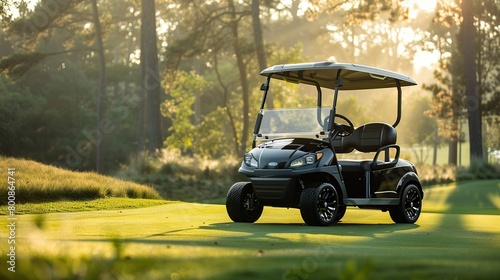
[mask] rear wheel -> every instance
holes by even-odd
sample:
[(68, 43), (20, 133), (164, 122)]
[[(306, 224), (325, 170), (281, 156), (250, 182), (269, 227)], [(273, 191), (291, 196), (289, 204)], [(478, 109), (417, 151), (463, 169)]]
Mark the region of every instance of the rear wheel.
[(249, 182), (238, 182), (233, 185), (229, 190), (227, 194), (226, 201), (226, 209), (229, 216), (234, 222), (244, 222), (253, 223), (259, 219), (263, 211), (263, 206), (258, 200), (254, 193), (252, 184)]
[(396, 223), (415, 223), (418, 219), (421, 211), (422, 205), (422, 200), (421, 193), (418, 187), (413, 184), (409, 184), (404, 190), (402, 195), (400, 204), (396, 206), (392, 206), (389, 210), (390, 215), (392, 220)]
[(336, 222), (340, 221), (342, 219), (346, 212), (347, 208), (346, 206), (339, 206), (338, 209), (335, 219)]
[(302, 192), (300, 200), (300, 209), (301, 215), (305, 223), (312, 226), (327, 226), (337, 221), (339, 206), (339, 198), (336, 189), (329, 183), (316, 183), (305, 189)]

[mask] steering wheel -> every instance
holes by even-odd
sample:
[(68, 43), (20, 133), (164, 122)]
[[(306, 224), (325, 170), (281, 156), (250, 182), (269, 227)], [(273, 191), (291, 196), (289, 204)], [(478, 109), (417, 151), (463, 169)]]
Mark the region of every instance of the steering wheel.
[(354, 126), (351, 120), (346, 117), (346, 116), (339, 114), (335, 114), (335, 117), (338, 117), (344, 120), (348, 123), (348, 125), (336, 123), (334, 123), (334, 130), (338, 132), (337, 135), (341, 137), (345, 137), (350, 135), (352, 134), (354, 130)]

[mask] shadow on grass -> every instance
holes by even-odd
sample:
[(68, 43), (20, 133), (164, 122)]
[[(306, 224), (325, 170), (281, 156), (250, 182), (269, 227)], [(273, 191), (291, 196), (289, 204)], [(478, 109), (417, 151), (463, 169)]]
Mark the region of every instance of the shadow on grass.
[(495, 198), (500, 200), (500, 180), (484, 180), (482, 181), (457, 182), (456, 187), (447, 200), (447, 202), (450, 206), (447, 213), (481, 214), (491, 214), (500, 215), (500, 210), (494, 202)]
[(251, 239), (252, 238), (270, 237), (274, 234), (303, 234), (318, 235), (341, 236), (355, 236), (375, 238), (380, 234), (393, 233), (418, 228), (419, 226), (415, 224), (368, 224), (348, 223), (340, 222), (331, 226), (325, 227), (319, 227), (309, 226), (302, 223), (290, 223), (286, 224), (280, 223), (257, 223), (253, 224), (228, 222), (229, 223), (216, 223), (201, 227), (199, 228), (210, 230), (216, 230), (240, 233), (247, 233)]

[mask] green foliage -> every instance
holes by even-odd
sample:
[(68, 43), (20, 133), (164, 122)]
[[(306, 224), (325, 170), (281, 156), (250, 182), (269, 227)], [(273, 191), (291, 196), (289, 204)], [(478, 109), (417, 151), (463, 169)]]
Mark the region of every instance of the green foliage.
[(203, 77), (193, 72), (179, 72), (173, 88), (169, 92), (170, 98), (162, 104), (162, 113), (173, 122), (169, 129), (170, 135), (165, 140), (164, 145), (168, 147), (181, 149), (184, 153), (188, 151), (192, 153), (198, 151), (198, 140), (204, 137), (200, 134), (196, 124), (200, 122), (200, 116), (195, 114), (200, 114), (195, 107), (200, 107), (202, 104), (195, 104), (197, 98), (201, 98), (208, 85)]
[[(90, 170), (94, 169), (96, 142), (102, 138), (104, 150), (103, 160), (106, 172), (113, 173), (138, 151), (139, 140), (140, 84), (140, 2), (129, 0), (107, 0), (99, 5), (102, 24), (107, 73), (107, 86), (105, 96), (106, 118), (113, 129), (97, 138), (95, 93), (98, 77), (94, 27), (89, 15), (91, 6), (80, 0), (60, 1), (39, 1), (32, 12), (22, 0), (19, 7), (19, 17), (5, 23), (0, 34), (0, 69), (11, 77), (2, 77), (0, 83), (0, 116), (4, 121), (0, 125), (0, 154), (30, 158), (76, 170)], [(228, 2), (195, 0), (185, 3), (181, 1), (158, 2), (156, 8), (161, 20), (158, 30), (160, 69), (164, 69), (161, 79), (168, 95), (162, 96), (164, 147), (180, 149), (185, 155), (204, 158), (223, 158), (229, 156), (241, 157), (241, 147), (250, 147), (250, 141), (242, 144), (243, 132), (250, 132), (261, 99), (260, 84), (265, 80), (257, 74), (262, 70), (257, 62), (254, 45), (250, 1), (233, 1), (237, 14), (239, 37), (234, 39), (230, 29), (232, 23), (228, 15)], [(460, 71), (461, 62), (448, 69), (449, 55), (458, 53), (455, 35), (458, 31), (456, 24), (448, 28), (440, 25), (444, 20), (457, 19), (460, 11), (443, 9), (451, 6), (439, 7), (435, 24), (429, 38), (417, 42), (432, 17), (420, 10), (417, 18), (409, 17), (410, 7), (384, 0), (347, 3), (336, 1), (311, 1), (306, 12), (298, 1), (261, 1), (261, 14), (268, 65), (309, 61), (334, 60), (372, 65), (411, 74), (412, 53), (420, 49), (433, 50), (439, 46), (444, 59), (440, 82), (457, 85), (461, 78), (456, 78), (450, 83), (446, 70)], [(477, 3), (478, 50), (479, 80), (484, 106), (482, 112), (488, 114), (490, 127), (498, 126), (496, 114), (498, 74), (498, 29), (498, 8), (494, 0)], [(398, 128), (400, 144), (428, 143), (440, 141), (435, 132), (449, 130), (449, 115), (440, 116), (440, 129), (435, 128), (435, 120), (424, 114), (428, 100), (417, 98), (405, 103), (403, 121)], [(370, 113), (383, 118), (392, 124), (394, 112), (386, 109), (394, 103), (394, 96), (372, 97), (340, 99), (338, 109), (354, 119), (356, 126), (372, 119)], [(272, 98), (275, 107), (299, 106), (313, 102), (311, 96), (301, 96), (294, 84), (277, 87)], [(247, 74), (249, 88), (250, 128), (244, 129), (242, 89), (234, 54), (233, 40), (237, 39)], [(445, 96), (432, 105), (449, 109), (449, 100)], [(494, 133), (488, 132), (487, 146), (498, 147)], [(405, 37), (409, 26), (416, 34), (412, 41)], [(1, 11), (10, 13), (13, 9), (4, 5)]]
[(500, 165), (494, 165), (487, 162), (483, 160), (474, 160), (468, 168), (457, 168), (457, 181), (474, 180), (500, 179)]
[(348, 117), (353, 123), (355, 127), (362, 125), (368, 122), (369, 120), (366, 113), (368, 109), (363, 105), (359, 104), (357, 96), (351, 95), (339, 100), (337, 106), (337, 113), (342, 114)]
[(438, 125), (437, 127), (436, 119), (426, 114), (430, 109), (431, 100), (428, 96), (420, 94), (416, 94), (408, 97), (405, 100), (404, 117), (401, 121), (401, 127), (398, 131), (398, 143), (413, 145), (413, 144), (424, 145), (430, 145), (436, 142), (441, 143), (443, 140), (438, 137), (437, 132)]
[(29, 70), (38, 64), (42, 60), (47, 56), (37, 52), (31, 53), (19, 53), (0, 59), (0, 73), (5, 72), (10, 76), (14, 78), (18, 78), (25, 74)]
[(423, 165), (417, 166), (419, 177), (423, 185), (430, 186), (428, 185), (442, 184), (454, 182), (459, 182), (475, 180), (481, 180), (500, 179), (500, 165), (496, 164), (491, 164), (484, 161), (475, 161), (468, 167), (458, 166), (437, 166)]
[[(1, 170), (6, 170), (9, 168), (15, 168), (16, 172), (14, 176), (15, 180), (15, 193), (16, 203), (34, 203), (65, 200), (87, 200), (112, 197), (147, 198), (156, 199), (160, 199), (159, 194), (149, 187), (88, 172), (74, 172), (42, 164), (32, 161), (12, 158), (0, 157), (0, 166)], [(7, 197), (7, 188), (0, 189), (0, 197)], [(3, 205), (7, 203), (7, 200), (2, 200), (0, 204)]]
[(11, 81), (0, 75), (0, 120), (0, 135), (2, 135), (0, 142), (0, 153), (8, 155), (22, 154), (24, 150), (37, 149), (36, 144), (37, 141), (36, 128), (30, 126), (44, 111), (40, 108), (46, 104), (46, 100), (38, 95), (33, 94), (28, 90), (17, 87)]

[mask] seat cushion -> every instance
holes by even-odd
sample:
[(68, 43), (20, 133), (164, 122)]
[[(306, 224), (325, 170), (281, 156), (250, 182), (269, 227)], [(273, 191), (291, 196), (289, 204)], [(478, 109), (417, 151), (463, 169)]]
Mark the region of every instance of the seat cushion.
[(341, 137), (337, 136), (333, 141), (334, 150), (338, 153), (350, 153), (355, 149), (361, 152), (375, 152), (383, 146), (395, 144), (397, 139), (397, 133), (395, 128), (385, 123), (368, 123), (355, 129), (352, 134), (346, 137)]
[(341, 171), (344, 172), (362, 172), (369, 171), (371, 170), (371, 166), (373, 162), (372, 160), (342, 160), (338, 162), (341, 167)]
[(388, 145), (396, 144), (397, 134), (395, 128), (387, 124), (383, 123), (370, 123), (356, 128), (355, 132), (351, 136), (357, 139), (354, 140), (355, 145), (355, 149), (362, 152), (375, 152), (382, 147)]

